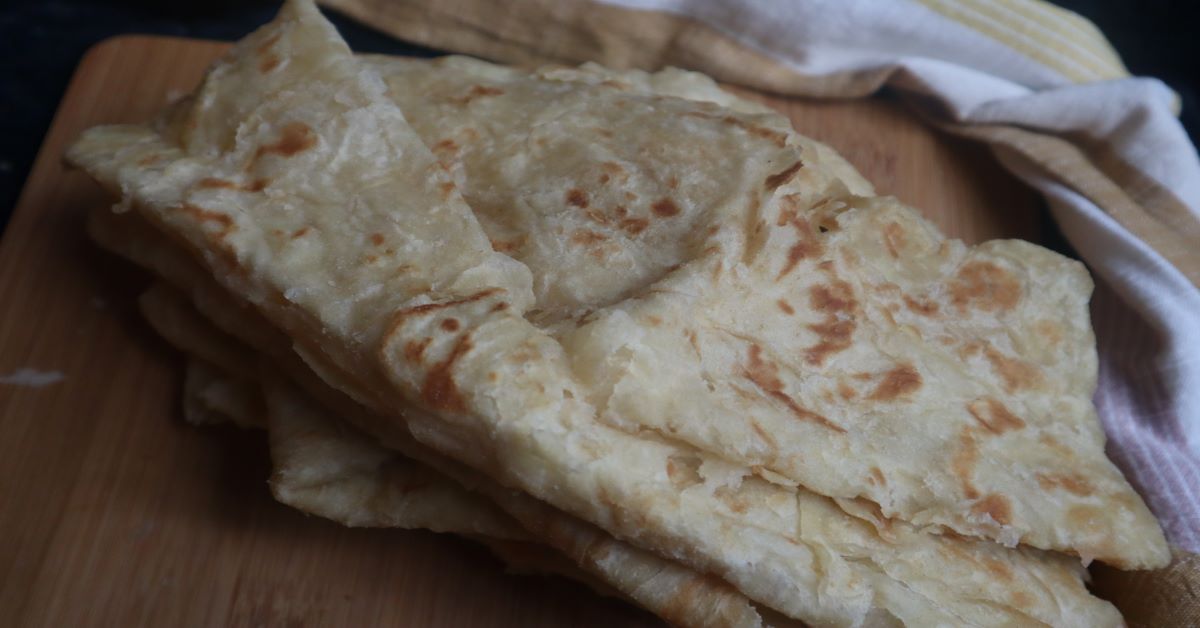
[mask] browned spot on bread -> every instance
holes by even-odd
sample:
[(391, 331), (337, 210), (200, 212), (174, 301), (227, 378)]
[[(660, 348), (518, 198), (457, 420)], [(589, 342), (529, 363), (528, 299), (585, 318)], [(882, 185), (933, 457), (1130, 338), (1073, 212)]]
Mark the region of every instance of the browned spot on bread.
[(449, 199), (452, 195), (455, 189), (455, 185), (453, 182), (448, 181), (441, 183), (438, 187), (444, 199)]
[(906, 241), (906, 235), (902, 226), (895, 222), (889, 222), (883, 229), (884, 244), (892, 258), (899, 258), (899, 251), (904, 248)]
[[(465, 297), (443, 302), (436, 302), (419, 305), (397, 311), (394, 317), (392, 325), (395, 326), (402, 322), (404, 318), (415, 315), (423, 315), (437, 310), (473, 302), (481, 300), (489, 296), (502, 292), (501, 288), (490, 288)], [(390, 330), (388, 334), (389, 335), (395, 330)]]
[(878, 485), (883, 486), (887, 484), (886, 479), (881, 470), (876, 466), (872, 466), (870, 470), (871, 476)]
[(497, 96), (504, 94), (504, 90), (500, 88), (496, 87), (480, 85), (475, 85), (464, 95), (451, 100), (451, 102), (461, 106), (465, 106), (477, 99), (483, 97)]
[(291, 235), (291, 239), (296, 239), (302, 237), (311, 231), (311, 227), (305, 226), (294, 231)]
[(1039, 442), (1053, 450), (1059, 455), (1065, 457), (1073, 457), (1072, 450), (1052, 435), (1043, 433), (1039, 437)]
[(317, 141), (317, 137), (306, 123), (296, 121), (288, 123), (283, 126), (279, 139), (275, 143), (260, 146), (254, 156), (255, 160), (269, 154), (274, 154), (284, 157), (290, 157), (313, 147)]
[(572, 188), (566, 192), (566, 202), (570, 205), (581, 208), (587, 208), (589, 205), (588, 195), (582, 190), (577, 188)]
[(198, 207), (193, 205), (188, 204), (182, 206), (180, 209), (191, 216), (198, 221), (204, 223), (215, 223), (220, 226), (220, 235), (224, 236), (234, 229), (235, 226), (232, 217), (226, 214), (219, 212)]
[(999, 311), (1011, 309), (1017, 304), (1021, 295), (1021, 285), (1012, 274), (993, 263), (984, 261), (975, 261), (964, 265), (949, 285), (951, 300), (960, 311), (965, 310), (968, 306), (987, 311)]
[(1087, 496), (1093, 494), (1094, 488), (1086, 478), (1077, 474), (1037, 474), (1037, 479), (1040, 486), (1045, 490), (1061, 489), (1077, 496)]
[(906, 294), (902, 298), (907, 308), (911, 311), (917, 314), (928, 317), (934, 317), (938, 315), (939, 311), (939, 307), (936, 302), (928, 300), (918, 300)]
[(457, 319), (453, 318), (448, 318), (441, 321), (440, 328), (448, 332), (452, 332), (457, 331), (460, 327), (460, 323)]
[(281, 33), (276, 33), (271, 36), (262, 43), (256, 50), (258, 54), (264, 54), (269, 51), (274, 44), (277, 43), (281, 36)]
[(850, 401), (856, 397), (856, 392), (853, 387), (852, 387), (843, 381), (839, 381), (837, 389), (839, 395), (843, 400)]
[(601, 173), (598, 178), (600, 184), (607, 184), (610, 180), (610, 175), (607, 173)]
[(1002, 561), (992, 557), (983, 557), (981, 561), (988, 571), (1000, 579), (1011, 582), (1015, 577), (1010, 567)]
[(824, 251), (824, 245), (819, 235), (809, 222), (801, 217), (795, 195), (784, 197), (784, 206), (779, 215), (776, 222), (777, 226), (791, 225), (797, 234), (797, 240), (788, 250), (785, 264), (777, 277), (777, 281), (792, 271), (802, 259), (820, 256)]
[(466, 410), (465, 402), (453, 379), (453, 369), (456, 362), (472, 348), (471, 336), (469, 332), (460, 335), (450, 353), (445, 359), (431, 367), (424, 380), (421, 389), (421, 399), (431, 409), (443, 411), (461, 412)]
[(741, 128), (751, 135), (770, 141), (782, 149), (786, 144), (786, 135), (781, 132), (771, 130), (732, 116), (727, 116), (721, 119), (727, 123)]
[(1063, 331), (1061, 326), (1053, 320), (1044, 319), (1036, 322), (1033, 329), (1048, 342), (1052, 345), (1059, 344), (1063, 339)]
[(768, 176), (764, 182), (766, 189), (773, 190), (781, 186), (789, 181), (803, 168), (804, 164), (798, 160), (792, 165), (777, 173)]
[(166, 159), (160, 154), (154, 153), (141, 158), (137, 161), (137, 165), (142, 166), (152, 166)]
[(789, 315), (795, 315), (795, 309), (785, 300), (781, 298), (777, 300), (777, 304), (779, 308), (785, 313)]
[(1041, 382), (1041, 372), (1036, 366), (1018, 359), (1007, 357), (989, 345), (984, 347), (984, 355), (991, 364), (993, 369), (1003, 380), (1006, 392), (1011, 392), (1035, 387)]
[(617, 224), (621, 229), (630, 235), (636, 235), (642, 232), (649, 226), (649, 222), (647, 219), (639, 218), (627, 218), (622, 220)]
[(1002, 402), (990, 397), (986, 397), (981, 399), (977, 399), (967, 404), (968, 411), (980, 425), (993, 434), (1001, 434), (1007, 431), (1023, 429), (1026, 425), (1025, 421), (1011, 412)]
[(920, 388), (923, 382), (920, 373), (910, 364), (902, 364), (888, 371), (875, 389), (868, 397), (869, 400), (880, 401), (891, 401), (910, 394)]
[(778, 443), (757, 421), (750, 417), (750, 425), (752, 429), (767, 446), (774, 450), (778, 450)]
[(502, 253), (509, 253), (517, 250), (524, 246), (526, 239), (525, 235), (510, 241), (500, 240), (495, 239), (489, 240), (494, 251)]
[(964, 494), (969, 499), (977, 498), (979, 494), (972, 481), (974, 467), (978, 460), (979, 454), (977, 443), (971, 433), (970, 428), (964, 427), (959, 435), (959, 446), (951, 462), (952, 473), (958, 478)]
[(857, 328), (853, 313), (857, 305), (851, 286), (843, 280), (835, 280), (826, 285), (820, 284), (812, 286), (809, 291), (811, 308), (826, 315), (821, 323), (807, 325), (809, 329), (819, 336), (819, 342), (805, 350), (805, 359), (810, 364), (819, 366), (831, 355), (851, 347), (853, 331)]
[(262, 178), (257, 178), (247, 185), (243, 187), (244, 190), (250, 192), (259, 192), (265, 189), (270, 183), (268, 179)]
[(845, 433), (844, 429), (831, 422), (825, 417), (801, 406), (783, 391), (783, 384), (778, 375), (778, 367), (773, 363), (763, 359), (761, 346), (751, 343), (749, 350), (748, 361), (744, 369), (744, 376), (770, 397), (782, 403), (799, 419), (812, 422), (840, 433)]
[(406, 360), (413, 363), (420, 363), (425, 350), (431, 342), (431, 338), (425, 338), (419, 341), (411, 340), (406, 343), (403, 350), (403, 354)]
[(595, 231), (583, 229), (574, 231), (571, 235), (571, 242), (584, 246), (590, 246), (607, 240), (607, 236)]
[(663, 319), (661, 317), (654, 315), (649, 315), (645, 317), (646, 322), (652, 326), (659, 326), (663, 323)]
[(493, 383), (497, 381), (499, 377), (497, 372), (493, 371), (489, 371), (486, 376), (489, 382)]
[(231, 181), (217, 178), (206, 177), (201, 179), (196, 183), (196, 187), (203, 189), (240, 189), (239, 185)]
[(1010, 502), (1005, 496), (993, 493), (987, 495), (977, 502), (971, 507), (971, 513), (978, 515), (986, 515), (996, 522), (1002, 525), (1010, 524), (1012, 515)]
[(668, 198), (663, 198), (654, 202), (651, 206), (654, 213), (659, 216), (666, 218), (678, 215), (681, 211), (672, 199)]
[(259, 63), (258, 68), (261, 73), (267, 73), (279, 66), (280, 60), (276, 54), (272, 53), (264, 54)]
[(433, 151), (444, 152), (456, 152), (459, 147), (453, 139), (445, 138), (433, 145)]
[(493, 313), (503, 311), (507, 309), (509, 305), (507, 302), (502, 302), (495, 303), (489, 311)]
[(696, 332), (692, 329), (686, 329), (684, 333), (697, 356), (701, 356), (701, 353)]
[(369, 239), (371, 243), (376, 246), (381, 246), (384, 242), (384, 236), (380, 233), (376, 232), (369, 235)]

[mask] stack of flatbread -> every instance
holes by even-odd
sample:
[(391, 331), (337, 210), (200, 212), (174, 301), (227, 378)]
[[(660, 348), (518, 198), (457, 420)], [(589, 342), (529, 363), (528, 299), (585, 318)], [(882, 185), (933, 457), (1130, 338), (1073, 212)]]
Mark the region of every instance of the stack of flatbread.
[(1023, 241), (995, 241), (972, 247), (947, 239), (913, 210), (882, 197), (831, 149), (794, 133), (786, 119), (686, 71), (616, 72), (593, 66), (522, 71), (462, 58), (423, 61), (355, 56), (309, 1), (295, 1), (216, 64), (196, 92), (148, 124), (93, 127), (71, 148), (68, 158), (121, 198), (118, 205), (90, 216), (93, 239), (159, 276), (140, 304), (152, 327), (189, 355), (184, 404), (192, 422), (229, 421), (268, 430), (278, 500), (349, 525), (427, 528), (477, 538), (519, 568), (564, 573), (683, 625), (1027, 625), (1120, 625), (1118, 611), (1086, 591), (1084, 563), (1096, 559), (1128, 570), (1163, 566), (1170, 557), (1157, 521), (1108, 458), (1091, 399), (1098, 365), (1086, 306), (1092, 283), (1080, 264)]

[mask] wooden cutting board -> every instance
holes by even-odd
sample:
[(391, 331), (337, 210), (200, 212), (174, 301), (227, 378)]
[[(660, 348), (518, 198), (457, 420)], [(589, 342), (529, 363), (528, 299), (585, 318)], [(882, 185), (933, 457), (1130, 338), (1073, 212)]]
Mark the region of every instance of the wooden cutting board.
[[(147, 281), (141, 273), (94, 249), (84, 237), (84, 210), (109, 201), (83, 174), (65, 171), (60, 160), (66, 145), (83, 129), (94, 124), (144, 120), (167, 101), (191, 89), (226, 44), (179, 39), (131, 36), (107, 40), (88, 52), (72, 80), (0, 245), (0, 379), (0, 421), (0, 616), (7, 625), (54, 626), (318, 626), (410, 625), (471, 626), (653, 625), (654, 619), (628, 605), (596, 596), (579, 586), (550, 578), (504, 575), (502, 565), (472, 543), (426, 532), (343, 528), (274, 503), (265, 482), (269, 469), (264, 436), (228, 428), (199, 429), (182, 424), (177, 398), (181, 384), (181, 361), (146, 329), (136, 313), (134, 297)], [(973, 242), (997, 236), (1037, 240), (1038, 205), (1034, 195), (991, 162), (985, 150), (931, 132), (893, 103), (883, 100), (821, 103), (767, 100), (790, 116), (799, 130), (835, 146), (885, 192), (921, 208), (948, 233)], [(64, 376), (41, 387), (10, 382), (21, 368)]]

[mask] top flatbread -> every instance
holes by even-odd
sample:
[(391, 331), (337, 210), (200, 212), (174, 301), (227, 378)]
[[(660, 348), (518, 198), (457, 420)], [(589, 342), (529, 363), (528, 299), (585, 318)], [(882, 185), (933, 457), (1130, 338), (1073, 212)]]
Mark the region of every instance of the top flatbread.
[[(667, 93), (737, 107), (742, 104), (694, 75), (668, 75), (653, 86), (644, 74), (628, 78), (597, 68), (546, 71), (539, 77), (591, 83), (588, 90), (465, 59), (449, 59), (455, 73), (420, 63), (377, 63), (414, 128), (460, 178), (464, 195), (495, 245), (530, 268), (537, 304), (526, 315), (558, 341), (601, 421), (630, 431), (660, 433), (830, 496), (867, 498), (892, 517), (1002, 541), (1075, 552), (1129, 567), (1159, 566), (1168, 558), (1157, 523), (1103, 452), (1103, 438), (1091, 404), (1097, 366), (1086, 304), (1092, 285), (1081, 265), (1026, 242), (999, 241), (972, 248), (945, 239), (912, 211), (886, 199), (859, 198), (825, 179), (831, 172), (857, 195), (870, 192), (849, 166), (815, 142), (797, 137), (779, 117), (721, 119), (759, 139), (771, 136), (800, 152), (774, 158), (796, 164), (759, 178), (729, 165), (731, 150), (710, 139), (701, 148), (676, 139), (685, 131), (638, 132), (674, 124), (648, 89), (665, 85)], [(722, 195), (740, 188), (729, 180), (762, 182), (743, 202)], [(664, 216), (654, 208), (669, 205), (680, 213)], [(520, 107), (520, 102), (552, 102), (547, 107)]]
[[(876, 230), (851, 218), (882, 213), (847, 204), (844, 185), (828, 172), (807, 167), (777, 119), (634, 92), (630, 108), (671, 114), (622, 128), (622, 117), (599, 129), (632, 137), (571, 143), (565, 130), (547, 137), (548, 155), (530, 138), (527, 160), (515, 153), (506, 164), (530, 196), (513, 210), (538, 246), (560, 246), (550, 236), (575, 237), (576, 211), (604, 196), (598, 192), (579, 203), (572, 172), (529, 166), (533, 157), (553, 165), (595, 145), (622, 150), (623, 169), (642, 168), (626, 190), (642, 203), (626, 210), (628, 219), (663, 221), (628, 237), (661, 238), (659, 245), (615, 244), (626, 260), (617, 276), (575, 290), (571, 276), (536, 267), (526, 253), (500, 254), (448, 175), (389, 99), (378, 75), (358, 64), (309, 3), (289, 3), (279, 21), (247, 39), (210, 77), (179, 128), (165, 136), (143, 126), (92, 129), (72, 151), (72, 158), (202, 255), (216, 277), (289, 332), (314, 367), (377, 411), (397, 413), (410, 400), (433, 412), (405, 412), (406, 424), (422, 442), (637, 543), (721, 574), (752, 596), (799, 618), (840, 623), (862, 619), (887, 577), (882, 561), (916, 564), (918, 554), (879, 544), (853, 561), (840, 549), (844, 573), (817, 566), (819, 538), (786, 545), (764, 511), (761, 535), (729, 527), (748, 508), (795, 509), (769, 501), (720, 509), (714, 487), (746, 492), (744, 453), (705, 422), (674, 414), (679, 431), (661, 430), (669, 438), (635, 437), (612, 427), (611, 401), (627, 379), (595, 376), (637, 350), (636, 346), (598, 363), (580, 359), (613, 354), (606, 345), (626, 332), (620, 325), (641, 302), (657, 305), (661, 296), (703, 297), (739, 276), (748, 316), (724, 331), (757, 339), (765, 323), (754, 314), (764, 267), (778, 277), (813, 282), (828, 271), (805, 267), (831, 236), (869, 238)], [(800, 404), (780, 360), (746, 348), (741, 407), (801, 426), (800, 439), (780, 430), (788, 447), (808, 448), (820, 429), (848, 435), (849, 429)], [(793, 335), (844, 328), (858, 301), (833, 288), (806, 290), (814, 303), (799, 301)], [(969, 613), (968, 583), (934, 567), (922, 584), (939, 603)], [(700, 459), (698, 490), (690, 493), (671, 479), (671, 464)], [(658, 159), (637, 158), (668, 142), (674, 160), (696, 155), (673, 175)], [(573, 267), (595, 237), (584, 233), (579, 250), (563, 249), (563, 266)], [(804, 325), (803, 317), (833, 303), (832, 319)], [(996, 502), (987, 491), (956, 510), (963, 520), (977, 504)], [(903, 428), (928, 437), (937, 416)], [(790, 477), (766, 465), (754, 470), (786, 485)], [(535, 201), (558, 195), (558, 218)], [(869, 482), (862, 478), (853, 494), (836, 497), (872, 496)], [(654, 340), (656, 323), (650, 317), (639, 331)], [(889, 206), (913, 224), (923, 225), (910, 210)], [(598, 109), (609, 109), (599, 90), (588, 99)], [(836, 459), (820, 473), (843, 477)], [(800, 493), (778, 486), (775, 494), (795, 500)], [(1135, 515), (1146, 511), (1126, 485)], [(575, 307), (595, 310), (591, 318), (571, 316)], [(701, 455), (708, 448), (739, 466)], [(721, 373), (711, 392), (730, 388)], [(970, 532), (988, 534), (988, 526), (962, 525)], [(804, 486), (821, 486), (820, 477), (804, 477)], [(911, 262), (897, 265), (905, 273), (922, 267)], [(1099, 527), (1123, 519), (1100, 516)], [(716, 345), (697, 340), (697, 353)], [(1142, 524), (1158, 529), (1146, 513)], [(672, 370), (652, 374), (672, 379)]]

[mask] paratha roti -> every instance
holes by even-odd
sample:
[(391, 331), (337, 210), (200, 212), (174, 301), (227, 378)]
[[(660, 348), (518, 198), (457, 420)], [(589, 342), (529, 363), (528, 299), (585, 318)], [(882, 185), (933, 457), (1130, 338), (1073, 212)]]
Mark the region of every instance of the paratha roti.
[[(1069, 559), (991, 542), (1048, 547), (1133, 566), (1163, 563), (1167, 551), (1156, 522), (1106, 458), (1089, 397), (1096, 360), (1084, 309), (1089, 284), (1078, 266), (1029, 244), (995, 243), (972, 249), (945, 239), (911, 210), (886, 199), (864, 197), (779, 117), (648, 92), (596, 70), (555, 71), (499, 84), (472, 77), (470, 89), (436, 99), (436, 137), (421, 137), (418, 111), (369, 64), (356, 60), (308, 2), (289, 2), (278, 20), (251, 36), (213, 70), (193, 101), (159, 127), (93, 128), (73, 147), (70, 157), (160, 228), (190, 248), (216, 279), (286, 332), (314, 372), (370, 409), (364, 428), (389, 445), (411, 435), (424, 445), (644, 548), (724, 578), (761, 603), (810, 622), (855, 623), (878, 607), (910, 624), (944, 615), (986, 624), (1009, 612), (1044, 620), (1061, 619), (1062, 599), (974, 577), (992, 559), (1023, 575), (1016, 583), (1049, 582), (1075, 596), (1074, 617), (1109, 624), (1112, 610), (1087, 596)], [(475, 111), (477, 121), (467, 126), (447, 112), (454, 107)], [(981, 541), (930, 534), (943, 526)]]

